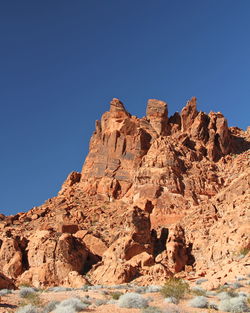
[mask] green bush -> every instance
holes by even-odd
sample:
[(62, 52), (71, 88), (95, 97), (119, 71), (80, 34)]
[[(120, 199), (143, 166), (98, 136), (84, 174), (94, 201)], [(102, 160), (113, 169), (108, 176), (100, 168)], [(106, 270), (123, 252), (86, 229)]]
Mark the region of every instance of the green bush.
[(121, 295), (122, 297), (123, 293), (119, 292), (111, 292), (110, 295), (112, 298), (112, 299), (117, 300), (120, 298)]
[(165, 283), (165, 284), (162, 288), (161, 293), (165, 298), (172, 297), (176, 298), (177, 300), (178, 301), (185, 296), (185, 294), (189, 292), (189, 284), (184, 281), (180, 279), (176, 278), (169, 278)]
[(161, 309), (157, 307), (153, 306), (149, 306), (147, 307), (142, 309), (141, 312), (144, 313), (162, 313)]

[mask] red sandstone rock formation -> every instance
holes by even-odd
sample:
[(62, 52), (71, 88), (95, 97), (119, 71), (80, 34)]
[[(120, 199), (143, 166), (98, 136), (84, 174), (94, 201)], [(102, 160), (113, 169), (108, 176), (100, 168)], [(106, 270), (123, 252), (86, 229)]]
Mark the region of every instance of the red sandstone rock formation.
[(102, 115), (101, 120), (96, 122), (96, 128), (90, 142), (90, 150), (82, 169), (81, 173), (71, 172), (56, 197), (48, 200), (42, 205), (27, 212), (7, 217), (0, 214), (0, 265), (4, 274), (18, 283), (28, 283), (38, 286), (64, 285), (78, 287), (87, 282), (94, 283), (122, 283), (134, 280), (141, 284), (164, 282), (167, 276), (178, 274), (184, 276), (191, 272), (211, 278), (213, 286), (226, 280), (230, 275), (247, 272), (249, 255), (239, 259), (242, 248), (250, 249), (249, 208), (250, 166), (250, 129), (245, 132), (236, 127), (228, 128), (227, 121), (221, 113), (210, 113), (198, 112), (196, 105), (196, 98), (191, 98), (181, 112), (169, 117), (167, 104), (163, 101), (150, 99), (147, 105), (146, 116), (140, 119), (129, 114), (120, 100), (114, 98), (110, 104), (110, 110)]

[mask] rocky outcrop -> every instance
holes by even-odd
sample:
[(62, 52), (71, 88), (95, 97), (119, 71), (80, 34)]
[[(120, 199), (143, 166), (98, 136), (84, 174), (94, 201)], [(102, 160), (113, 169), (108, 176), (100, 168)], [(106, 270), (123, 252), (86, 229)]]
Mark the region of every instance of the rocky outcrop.
[[(91, 272), (91, 278), (95, 283), (102, 284), (108, 283), (112, 284), (116, 284), (128, 282), (140, 275), (140, 263), (135, 261), (135, 256), (144, 264), (153, 265), (154, 263), (152, 256), (153, 248), (151, 239), (149, 214), (135, 207), (124, 214), (124, 221), (123, 228), (119, 234), (119, 238), (116, 239), (104, 253), (101, 262), (94, 266)], [(143, 263), (141, 257), (142, 255), (146, 256), (147, 261)]]
[(7, 277), (2, 273), (0, 273), (0, 289), (16, 289), (16, 287), (13, 281)]
[(27, 267), (25, 260), (25, 253), (24, 251), (26, 247), (27, 243), (25, 239), (21, 240), (19, 236), (13, 236), (11, 232), (7, 231), (1, 235), (0, 242), (1, 243), (0, 247), (0, 263), (2, 270), (3, 274), (7, 276), (15, 279), (25, 271)]
[[(246, 273), (250, 248), (249, 225), (250, 155), (250, 130), (244, 131), (236, 127), (229, 128), (225, 117), (220, 113), (211, 112), (207, 114), (197, 110), (197, 100), (194, 96), (179, 113), (168, 116), (168, 106), (166, 102), (154, 99), (148, 100), (145, 118), (138, 118), (130, 114), (120, 100), (115, 98), (110, 103), (110, 109), (97, 121), (94, 133), (90, 141), (90, 150), (82, 169), (81, 173), (75, 172), (70, 173), (57, 196), (48, 200), (42, 205), (27, 212), (9, 216), (0, 215), (0, 263), (3, 273), (17, 283), (28, 283), (38, 287), (60, 285), (78, 287), (84, 283), (113, 284), (128, 282), (132, 280), (142, 284), (164, 283), (165, 278), (174, 274), (183, 277), (189, 273), (211, 277), (214, 286), (224, 282), (236, 269), (240, 273)], [(239, 257), (244, 250), (244, 256)]]
[(47, 231), (39, 231), (29, 237), (29, 242), (27, 248), (28, 252), (27, 254), (29, 269), (23, 273), (19, 279), (19, 283), (28, 283), (37, 287), (62, 284), (66, 276), (73, 271), (83, 274), (85, 264), (88, 254), (86, 247), (76, 238), (70, 234), (60, 234)]

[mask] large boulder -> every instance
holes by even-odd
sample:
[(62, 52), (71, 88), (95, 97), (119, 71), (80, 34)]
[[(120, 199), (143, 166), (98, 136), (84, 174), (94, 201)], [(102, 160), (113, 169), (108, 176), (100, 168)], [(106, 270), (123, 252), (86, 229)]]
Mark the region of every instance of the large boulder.
[(75, 271), (81, 274), (84, 272), (84, 268), (88, 253), (87, 249), (81, 241), (70, 234), (61, 234), (49, 231), (38, 231), (29, 238), (29, 243), (27, 248), (28, 252), (28, 256), (29, 270), (23, 273), (19, 280), (20, 284), (21, 282), (30, 283), (37, 287), (41, 286), (56, 285), (63, 283), (64, 279), (70, 272)]

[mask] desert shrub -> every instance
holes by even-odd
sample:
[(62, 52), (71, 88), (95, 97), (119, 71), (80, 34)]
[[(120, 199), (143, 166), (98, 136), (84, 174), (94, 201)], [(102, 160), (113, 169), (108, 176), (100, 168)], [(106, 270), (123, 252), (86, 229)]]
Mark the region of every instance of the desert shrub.
[(239, 292), (238, 295), (239, 296), (248, 298), (249, 296), (250, 298), (250, 294), (246, 292)]
[(95, 285), (93, 286), (88, 286), (88, 290), (99, 290), (104, 288), (104, 286), (102, 285)]
[(29, 304), (27, 305), (26, 305), (20, 308), (15, 312), (17, 313), (39, 313), (39, 309), (36, 307), (30, 304)]
[(105, 290), (100, 290), (99, 293), (105, 296), (109, 295), (109, 291)]
[(73, 288), (67, 287), (55, 286), (57, 287), (52, 287), (47, 289), (46, 291), (49, 292), (62, 292), (71, 291), (75, 289)]
[(140, 311), (143, 313), (162, 313), (161, 309), (157, 307), (153, 306), (149, 306), (144, 308)]
[(190, 290), (193, 295), (200, 296), (206, 296), (207, 293), (206, 290), (205, 291), (202, 287), (198, 286), (195, 286), (190, 289), (192, 290)]
[(141, 295), (133, 292), (129, 293), (127, 293), (121, 296), (120, 297), (117, 304), (118, 304), (119, 307), (126, 308), (143, 308), (148, 306), (148, 299), (143, 298)]
[(226, 292), (221, 292), (216, 296), (221, 300), (225, 300), (229, 299), (233, 297), (237, 297), (238, 295), (238, 294), (232, 291), (228, 291)]
[(123, 284), (125, 285), (114, 285), (107, 287), (110, 289), (131, 289), (131, 286), (127, 284)]
[(25, 299), (19, 304), (23, 306), (30, 304), (34, 306), (41, 306), (43, 304), (39, 294), (35, 292), (34, 293), (30, 293), (26, 295), (23, 299)]
[[(161, 311), (164, 313), (181, 313), (180, 309), (177, 305), (173, 304), (169, 304)], [(182, 313), (184, 313), (183, 310)]]
[(237, 297), (230, 299), (231, 307), (231, 312), (248, 312), (250, 308), (249, 307), (247, 303), (247, 299), (244, 297)]
[(238, 282), (234, 282), (231, 286), (233, 289), (237, 289), (243, 287), (243, 284), (242, 284)]
[(189, 301), (189, 306), (195, 308), (207, 308), (208, 306), (208, 299), (207, 301), (206, 297), (202, 296), (198, 296)]
[(208, 305), (208, 307), (209, 309), (218, 310), (218, 305), (216, 303), (212, 302), (211, 301)]
[(214, 291), (209, 291), (211, 290), (207, 291), (206, 290), (206, 295), (209, 296), (214, 296), (218, 294)]
[(94, 302), (95, 305), (98, 306), (104, 305), (107, 304), (108, 300), (106, 299), (95, 299)]
[(42, 311), (42, 313), (49, 313), (55, 310), (56, 306), (61, 302), (53, 300), (46, 304)]
[(1, 289), (0, 292), (0, 296), (2, 296), (7, 295), (12, 293), (12, 290), (6, 289)]
[(86, 291), (88, 291), (89, 285), (84, 285), (80, 288), (79, 289), (79, 290)]
[(110, 296), (113, 298), (111, 299), (118, 300), (120, 297), (121, 296), (124, 294), (120, 292), (110, 292)]
[(203, 283), (203, 282), (207, 282), (208, 280), (209, 279), (202, 278), (200, 279), (199, 279), (195, 282), (197, 286), (198, 285), (199, 285)]
[(246, 277), (242, 276), (236, 276), (236, 280), (239, 281), (247, 280), (246, 279)]
[(117, 300), (113, 299), (109, 299), (111, 300), (108, 300), (107, 304), (117, 304)]
[(147, 285), (145, 292), (147, 293), (151, 293), (160, 292), (162, 288), (162, 286), (152, 285), (148, 286)]
[(75, 298), (68, 298), (70, 299), (66, 299), (59, 303), (56, 307), (55, 313), (73, 312), (78, 312), (88, 307), (87, 306), (87, 305), (80, 300), (81, 299)]
[(141, 294), (146, 292), (146, 288), (147, 287), (139, 286), (134, 288), (135, 292), (136, 293), (140, 293)]
[(242, 247), (239, 252), (239, 255), (244, 256), (245, 256), (249, 253), (250, 249), (249, 247)]
[(229, 299), (228, 299), (221, 301), (218, 307), (219, 310), (225, 312), (231, 312), (235, 313), (248, 312), (249, 310), (249, 306), (248, 306), (246, 298), (242, 297), (237, 297)]
[(225, 312), (231, 312), (231, 310), (230, 299), (226, 299), (224, 300), (223, 300), (219, 303), (218, 308), (218, 310)]
[(189, 290), (189, 285), (184, 281), (180, 279), (176, 278), (169, 278), (164, 285), (161, 290), (162, 295), (166, 298), (169, 297), (173, 297), (177, 299), (178, 301), (185, 296), (185, 295)]
[(163, 300), (167, 303), (169, 303), (178, 304), (178, 300), (174, 297), (168, 297)]
[(22, 287), (19, 292), (20, 297), (22, 298), (26, 298), (27, 296), (36, 292), (36, 289), (35, 289), (31, 287)]
[(85, 297), (81, 297), (81, 301), (85, 304), (87, 305), (91, 305), (92, 303), (95, 299), (90, 297), (87, 295), (83, 296)]

